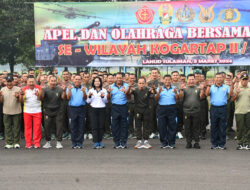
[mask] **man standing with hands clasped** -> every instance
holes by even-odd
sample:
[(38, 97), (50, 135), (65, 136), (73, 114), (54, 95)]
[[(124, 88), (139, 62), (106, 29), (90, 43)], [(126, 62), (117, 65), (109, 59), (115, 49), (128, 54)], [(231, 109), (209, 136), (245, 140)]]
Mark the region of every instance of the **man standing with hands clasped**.
[(184, 122), (186, 139), (187, 145), (186, 143), (186, 148), (188, 149), (192, 148), (192, 141), (194, 137), (195, 144), (194, 142), (193, 148), (200, 149), (199, 141), (200, 129), (200, 99), (204, 97), (205, 96), (204, 91), (204, 87), (201, 83), (198, 88), (195, 84), (195, 77), (192, 73), (187, 76), (187, 86), (186, 88), (185, 83), (181, 84), (180, 89), (180, 93), (179, 95), (182, 100), (183, 98), (183, 102)]
[(69, 101), (69, 113), (71, 132), (72, 148), (74, 149), (79, 148), (83, 148), (84, 132), (85, 126), (86, 108), (85, 106), (88, 92), (86, 88), (81, 86), (81, 77), (80, 75), (76, 75), (74, 79), (74, 86), (70, 85), (68, 87), (66, 92), (67, 94), (67, 98)]
[(163, 79), (164, 86), (162, 88), (161, 86), (157, 88), (157, 93), (154, 100), (158, 101), (159, 105), (158, 114), (158, 124), (160, 136), (161, 146), (162, 149), (169, 148), (173, 149), (175, 148), (175, 144), (177, 125), (176, 119), (177, 115), (176, 100), (180, 99), (179, 98), (178, 91), (176, 87), (171, 85), (171, 76), (169, 75), (165, 75)]
[(223, 83), (223, 77), (221, 73), (216, 73), (215, 80), (215, 84), (211, 85), (211, 82), (207, 87), (206, 92), (206, 96), (210, 96), (210, 102), (211, 106), (210, 110), (211, 126), (211, 145), (212, 143), (211, 149), (219, 149), (224, 150), (227, 148), (225, 147), (226, 141), (226, 132), (227, 112), (227, 98), (230, 91), (229, 86), (224, 84)]
[(5, 137), (6, 143), (5, 147), (6, 149), (15, 148), (20, 148), (20, 143), (19, 145), (20, 137), (20, 122), (21, 106), (20, 102), (21, 102), (20, 88), (15, 86), (14, 87), (13, 77), (10, 75), (6, 77), (6, 87), (3, 87), (0, 92), (0, 102), (3, 102), (3, 116), (5, 131)]
[(230, 87), (235, 87), (233, 93), (234, 91), (234, 94), (231, 99), (231, 101), (235, 101), (235, 112), (237, 128), (237, 139), (238, 143), (237, 150), (244, 150), (242, 149), (250, 150), (250, 86), (248, 81), (249, 79), (248, 75), (245, 73), (243, 74), (242, 74), (240, 78), (240, 82), (235, 84), (235, 86), (233, 85)]

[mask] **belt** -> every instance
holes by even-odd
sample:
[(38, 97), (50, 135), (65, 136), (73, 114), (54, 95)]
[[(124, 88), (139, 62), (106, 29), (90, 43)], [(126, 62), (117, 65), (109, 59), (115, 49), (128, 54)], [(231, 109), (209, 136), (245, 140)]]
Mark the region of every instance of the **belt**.
[(71, 108), (82, 108), (86, 106), (84, 105), (80, 105), (82, 106), (68, 106)]
[(167, 107), (176, 106), (176, 104), (173, 104), (169, 105), (158, 105), (161, 107)]
[(112, 104), (112, 106), (126, 106), (127, 104), (128, 103), (124, 104)]
[(228, 106), (226, 105), (218, 106), (210, 105), (213, 107), (218, 108), (222, 108)]

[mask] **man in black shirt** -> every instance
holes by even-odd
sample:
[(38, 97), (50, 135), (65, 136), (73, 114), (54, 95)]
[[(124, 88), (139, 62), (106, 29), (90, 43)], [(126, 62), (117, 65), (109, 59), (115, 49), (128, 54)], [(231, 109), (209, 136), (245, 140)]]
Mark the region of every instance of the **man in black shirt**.
[[(135, 149), (144, 148), (148, 149), (152, 148), (148, 141), (150, 133), (150, 128), (149, 121), (150, 123), (149, 116), (150, 116), (149, 103), (150, 98), (154, 97), (155, 89), (154, 87), (149, 89), (149, 88), (145, 86), (146, 84), (146, 80), (143, 76), (138, 79), (138, 87), (133, 89), (131, 85), (130, 85), (128, 90), (130, 95), (132, 94), (134, 97), (134, 101), (135, 127), (135, 134), (137, 138), (138, 142), (137, 143), (134, 147)], [(144, 143), (142, 143), (142, 136), (144, 140)], [(143, 133), (142, 131), (143, 128)]]
[(47, 142), (46, 143), (43, 147), (44, 148), (51, 148), (51, 143), (50, 145), (51, 137), (51, 129), (54, 124), (56, 124), (56, 133), (57, 141), (56, 148), (60, 149), (64, 147), (61, 145), (63, 129), (62, 120), (62, 115), (60, 111), (60, 107), (62, 102), (62, 100), (66, 98), (66, 94), (65, 92), (66, 88), (64, 84), (61, 89), (60, 87), (56, 86), (57, 84), (57, 78), (54, 76), (50, 76), (49, 81), (49, 87), (43, 89), (42, 94), (44, 112), (45, 122), (45, 138)]
[(195, 143), (193, 147), (197, 149), (200, 149), (199, 141), (200, 127), (199, 122), (200, 124), (200, 98), (204, 98), (204, 86), (201, 84), (198, 88), (195, 84), (195, 78), (193, 74), (189, 74), (187, 78), (187, 88), (183, 83), (180, 87), (180, 96), (183, 100), (184, 123), (185, 129), (186, 140), (187, 142), (186, 148), (192, 148), (192, 144), (191, 144), (194, 137), (194, 139)]

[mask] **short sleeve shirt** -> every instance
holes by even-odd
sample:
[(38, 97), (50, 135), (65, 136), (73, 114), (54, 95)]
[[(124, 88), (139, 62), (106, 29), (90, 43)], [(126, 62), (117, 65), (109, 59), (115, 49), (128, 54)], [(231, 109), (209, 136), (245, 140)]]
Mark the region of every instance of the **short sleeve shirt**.
[(13, 115), (20, 114), (22, 110), (21, 109), (21, 104), (15, 96), (15, 92), (19, 92), (20, 90), (20, 88), (15, 86), (12, 87), (14, 88), (10, 89), (7, 87), (5, 87), (1, 89), (2, 93), (3, 103), (3, 112), (4, 114)]
[(227, 97), (229, 93), (230, 89), (228, 85), (222, 84), (224, 85), (219, 86), (215, 85), (212, 85), (210, 89), (210, 101), (211, 105), (218, 106), (223, 106), (227, 105)]
[[(241, 91), (238, 96), (238, 97), (235, 101), (235, 114), (245, 114), (250, 112), (250, 86), (249, 82), (246, 88), (244, 88), (241, 84), (240, 82), (239, 87)], [(234, 93), (236, 93), (236, 89), (234, 89)]]
[(111, 95), (111, 100), (112, 104), (124, 105), (125, 104), (128, 102), (127, 98), (124, 92), (121, 91), (124, 87), (125, 91), (128, 89), (128, 84), (124, 83), (119, 87), (114, 83), (115, 84), (113, 84), (110, 86), (112, 90), (111, 93), (112, 97)]
[[(168, 90), (166, 87), (162, 87), (163, 89), (161, 93), (160, 92), (160, 97), (158, 102), (160, 106), (161, 105), (171, 105), (176, 104), (176, 96), (174, 92), (174, 88), (172, 85)], [(157, 93), (159, 90), (159, 88), (157, 88)]]

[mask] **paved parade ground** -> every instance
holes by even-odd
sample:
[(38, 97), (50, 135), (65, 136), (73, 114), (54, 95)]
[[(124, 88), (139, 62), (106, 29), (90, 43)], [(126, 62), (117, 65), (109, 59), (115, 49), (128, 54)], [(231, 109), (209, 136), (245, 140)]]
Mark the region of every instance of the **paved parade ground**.
[[(19, 150), (4, 150), (4, 141), (0, 141), (0, 189), (3, 190), (58, 190), (78, 190), (87, 189), (91, 190), (98, 189), (102, 190), (114, 189), (119, 190), (140, 189), (171, 190), (175, 189), (196, 190), (230, 190), (250, 190), (250, 151), (236, 151), (236, 140), (229, 140), (227, 144), (228, 150), (210, 150), (210, 145), (209, 140), (201, 141), (201, 145), (202, 149), (198, 150), (193, 149), (189, 150), (185, 149), (185, 140), (177, 140), (176, 150), (168, 150), (160, 149), (160, 144), (158, 139), (150, 141), (153, 146), (152, 150), (133, 150), (136, 139), (128, 140), (128, 149), (124, 150), (116, 150), (112, 148), (113, 144), (112, 140), (105, 140), (106, 149), (96, 150), (92, 149), (92, 142), (86, 139), (84, 149), (71, 150), (71, 144), (69, 140), (63, 141), (64, 149), (58, 150), (54, 148), (47, 150), (42, 149), (36, 150), (37, 149), (26, 150), (22, 148)], [(24, 147), (24, 140), (22, 140), (21, 146)], [(56, 144), (53, 141), (52, 145)]]

